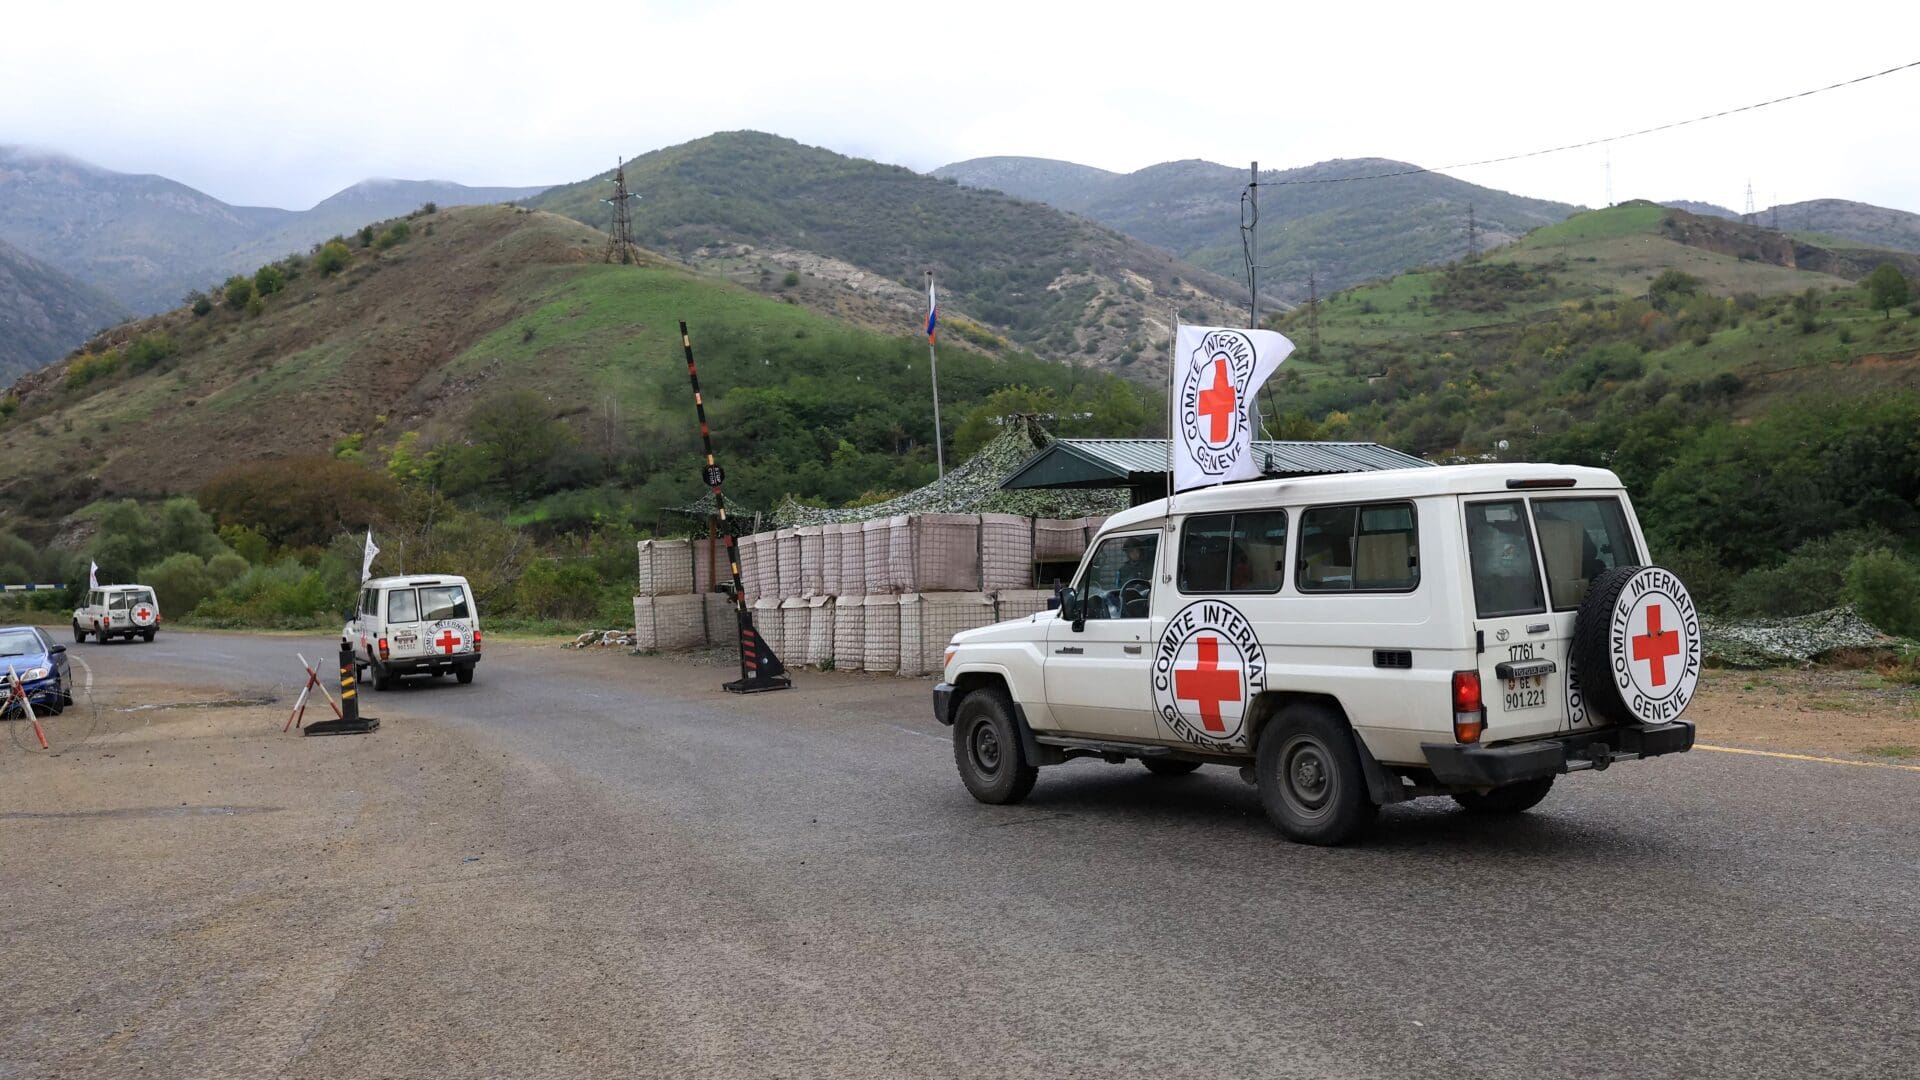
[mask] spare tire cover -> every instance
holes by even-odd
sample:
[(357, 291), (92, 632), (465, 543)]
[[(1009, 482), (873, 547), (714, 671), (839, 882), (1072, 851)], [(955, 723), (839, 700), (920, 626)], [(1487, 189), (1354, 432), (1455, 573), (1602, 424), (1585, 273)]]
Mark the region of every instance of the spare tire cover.
[(1695, 692), (1702, 664), (1702, 643), (1698, 610), (1681, 580), (1672, 571), (1656, 566), (1629, 566), (1607, 569), (1594, 579), (1576, 615), (1570, 660), (1585, 708), (1600, 718), (1619, 724), (1661, 724), (1679, 719)]

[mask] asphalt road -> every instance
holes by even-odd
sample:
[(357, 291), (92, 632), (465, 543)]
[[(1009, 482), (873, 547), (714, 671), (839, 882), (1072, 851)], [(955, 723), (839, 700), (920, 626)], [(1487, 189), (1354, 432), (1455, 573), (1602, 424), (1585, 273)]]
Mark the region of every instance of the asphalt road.
[[(195, 951), (203, 925), (137, 921), (121, 904), (37, 914), (14, 928), (74, 937), (75, 972), (38, 983), (46, 1010), (167, 1011), (122, 1057), (93, 1051), (86, 1073), (166, 1074), (1143, 1077), (1913, 1077), (1920, 1074), (1920, 773), (1700, 752), (1568, 778), (1528, 817), (1489, 824), (1431, 799), (1386, 810), (1366, 843), (1333, 851), (1292, 845), (1269, 829), (1252, 789), (1220, 767), (1175, 780), (1087, 761), (1045, 771), (1025, 805), (985, 808), (960, 788), (945, 731), (929, 718), (927, 682), (801, 673), (797, 690), (746, 698), (719, 693), (724, 670), (675, 660), (525, 647), (493, 649), (472, 687), (440, 681), (364, 698), (388, 726), (370, 738), (262, 743), (265, 754), (377, 755), (424, 731), (441, 740), (415, 771), (357, 764), (367, 791), (421, 807), (401, 861), (356, 864), (355, 829), (377, 829), (378, 814), (339, 815), (313, 853), (259, 852), (260, 871), (207, 882), (264, 941), (297, 928), (288, 879), (265, 864), (309, 856), (355, 929), (315, 943), (315, 955)], [(327, 655), (326, 641), (164, 633), (157, 644), (80, 648), (97, 680), (171, 679), (205, 686), (209, 698), (285, 681), (292, 649)], [(275, 1024), (287, 1026), (284, 1061), (219, 1055)], [(293, 996), (260, 997), (277, 969), (326, 972)], [(469, 758), (488, 769), (469, 797), (433, 785)], [(149, 1003), (142, 988), (171, 980), (194, 989)], [(49, 1021), (13, 1039), (83, 1037)]]

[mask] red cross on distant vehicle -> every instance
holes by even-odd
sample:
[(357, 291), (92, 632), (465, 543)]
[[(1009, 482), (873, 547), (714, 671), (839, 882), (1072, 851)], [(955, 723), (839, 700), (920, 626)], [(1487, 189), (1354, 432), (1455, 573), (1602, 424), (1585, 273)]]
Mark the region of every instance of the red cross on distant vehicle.
[(441, 648), (446, 654), (451, 655), (456, 647), (462, 642), (462, 638), (451, 630), (444, 630), (439, 638), (435, 639), (435, 644)]
[(1227, 439), (1230, 423), (1236, 410), (1237, 395), (1229, 373), (1227, 361), (1223, 357), (1214, 360), (1214, 376), (1212, 386), (1198, 395), (1197, 412), (1210, 422), (1210, 436), (1208, 441), (1215, 444), (1222, 443)]
[(1662, 631), (1661, 605), (1651, 603), (1647, 609), (1647, 633), (1632, 638), (1633, 658), (1637, 661), (1649, 661), (1652, 684), (1657, 687), (1667, 685), (1666, 660), (1671, 657), (1677, 657), (1681, 650), (1678, 630)]
[(151, 610), (144, 605), (135, 609), (134, 614), (135, 618), (143, 621), (151, 617)]
[(1175, 670), (1175, 698), (1197, 702), (1203, 726), (1210, 732), (1225, 732), (1225, 727), (1221, 706), (1226, 702), (1238, 702), (1242, 699), (1240, 671), (1235, 668), (1220, 668), (1219, 663), (1219, 638), (1204, 635), (1197, 640), (1197, 668)]

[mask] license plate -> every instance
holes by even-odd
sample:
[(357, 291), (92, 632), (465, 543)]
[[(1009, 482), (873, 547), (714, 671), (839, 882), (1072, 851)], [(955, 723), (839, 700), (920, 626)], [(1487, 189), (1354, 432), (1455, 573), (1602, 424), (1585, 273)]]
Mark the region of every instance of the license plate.
[(1503, 696), (1505, 710), (1509, 712), (1545, 707), (1547, 701), (1543, 675), (1506, 680)]
[(403, 633), (396, 633), (393, 638), (394, 645), (399, 646), (413, 646), (417, 644), (418, 640), (417, 634), (413, 632), (407, 632)]

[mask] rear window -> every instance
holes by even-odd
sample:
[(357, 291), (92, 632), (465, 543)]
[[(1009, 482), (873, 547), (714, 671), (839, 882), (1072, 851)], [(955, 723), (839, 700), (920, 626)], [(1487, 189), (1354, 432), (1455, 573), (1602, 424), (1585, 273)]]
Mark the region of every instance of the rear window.
[(1284, 581), (1288, 522), (1286, 512), (1278, 510), (1193, 517), (1184, 526), (1179, 569), (1181, 591), (1187, 593), (1270, 593), (1278, 591)]
[(1584, 597), (1592, 579), (1605, 569), (1634, 564), (1639, 561), (1623, 509), (1617, 497), (1538, 499), (1533, 502), (1534, 521), (1546, 567), (1551, 601), (1556, 611), (1576, 610)]
[(1314, 508), (1302, 513), (1296, 573), (1297, 588), (1306, 592), (1412, 591), (1419, 583), (1418, 533), (1414, 506), (1409, 502)]
[(414, 589), (391, 590), (388, 594), (388, 609), (387, 622), (392, 623), (411, 623), (420, 620)]
[(427, 621), (436, 621), (450, 619), (464, 619), (470, 617), (465, 589), (459, 586), (420, 587), (419, 594), (422, 617)]
[(1545, 603), (1522, 500), (1469, 503), (1465, 508), (1471, 570), (1478, 616), (1484, 618), (1544, 613)]

